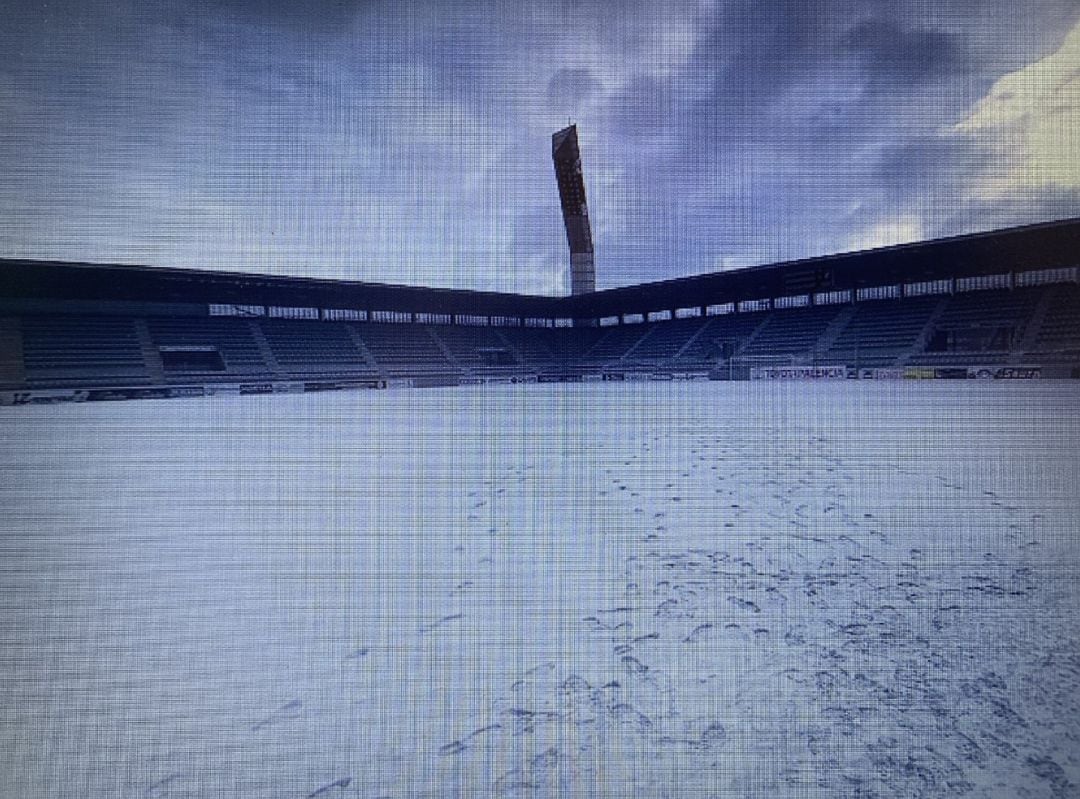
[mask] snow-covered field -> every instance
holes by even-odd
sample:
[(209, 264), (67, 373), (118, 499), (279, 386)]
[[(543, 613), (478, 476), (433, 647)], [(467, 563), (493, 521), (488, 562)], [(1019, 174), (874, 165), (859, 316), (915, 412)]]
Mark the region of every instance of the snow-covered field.
[(1080, 790), (1080, 394), (1073, 383), (880, 383), (866, 382), (515, 386), (0, 408), (0, 797), (483, 797), (487, 796), (738, 797), (1077, 796)]

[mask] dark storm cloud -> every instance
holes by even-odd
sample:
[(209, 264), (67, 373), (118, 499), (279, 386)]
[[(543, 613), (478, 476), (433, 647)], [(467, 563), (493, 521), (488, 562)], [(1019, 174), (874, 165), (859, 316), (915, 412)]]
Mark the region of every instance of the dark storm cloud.
[(140, 3), (61, 2), (18, 3), (0, 30), (0, 250), (7, 254), (202, 265), (476, 287), (552, 291), (566, 258), (550, 164), (550, 133), (571, 118), (579, 123), (603, 286), (843, 249), (883, 219), (903, 218), (927, 235), (1080, 212), (1073, 194), (1063, 189), (1009, 199), (972, 199), (971, 186), (996, 163), (994, 133), (954, 131), (999, 77), (1051, 53), (1077, 20), (1080, 9), (1067, 0), (940, 0), (931, 6), (856, 0), (738, 0), (681, 4), (573, 2), (523, 4), (502, 0), (439, 3), (246, 0)]
[(848, 51), (858, 56), (869, 77), (884, 88), (902, 87), (906, 84), (921, 84), (934, 79), (954, 77), (968, 72), (968, 63), (958, 35), (921, 27), (904, 27), (891, 20), (864, 20), (846, 32), (842, 43)]
[[(681, 89), (670, 114), (652, 113), (663, 90), (644, 82), (629, 85), (609, 119), (621, 132), (634, 138), (667, 122), (678, 145), (655, 170), (684, 176), (682, 197), (688, 186), (712, 186), (717, 198), (697, 203), (713, 213), (692, 212), (704, 254), (709, 246), (734, 256), (736, 262), (767, 252), (770, 257), (800, 257), (818, 251), (843, 249), (855, 232), (883, 217), (909, 214), (937, 233), (945, 216), (964, 229), (1009, 223), (1004, 214), (987, 215), (983, 206), (965, 199), (973, 178), (987, 168), (993, 142), (948, 133), (1005, 69), (1052, 51), (1077, 14), (1046, 2), (1044, 20), (1020, 27), (1042, 33), (1023, 39), (1028, 52), (1018, 53), (1016, 10), (1005, 3), (941, 3), (933, 16), (861, 3), (782, 2), (730, 4), (715, 17), (673, 84)], [(739, 248), (749, 217), (763, 241), (783, 244)], [(644, 198), (637, 205), (641, 225), (647, 225), (650, 203)], [(675, 241), (656, 241), (657, 252), (678, 247)], [(1065, 202), (1053, 216), (1080, 210)], [(687, 235), (677, 224), (668, 235)]]

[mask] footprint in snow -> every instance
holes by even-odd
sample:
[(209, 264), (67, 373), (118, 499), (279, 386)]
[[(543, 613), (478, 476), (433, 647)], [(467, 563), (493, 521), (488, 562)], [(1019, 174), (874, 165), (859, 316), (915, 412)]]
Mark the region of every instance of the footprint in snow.
[(314, 797), (325, 796), (335, 789), (338, 788), (342, 789), (347, 788), (352, 781), (352, 777), (344, 777), (322, 786), (307, 795), (308, 799), (313, 799)]

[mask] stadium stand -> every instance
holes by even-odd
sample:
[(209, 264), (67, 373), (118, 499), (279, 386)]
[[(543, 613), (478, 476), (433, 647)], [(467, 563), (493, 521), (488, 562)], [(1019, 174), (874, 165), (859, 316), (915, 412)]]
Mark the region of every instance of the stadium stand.
[[(170, 382), (190, 382), (194, 380), (221, 381), (235, 376), (256, 377), (272, 375), (272, 369), (255, 338), (250, 322), (244, 319), (188, 317), (151, 317), (145, 320), (151, 339), (161, 353), (166, 380)], [(201, 358), (197, 353), (205, 353)]]
[(858, 305), (847, 325), (819, 357), (820, 362), (865, 367), (894, 367), (902, 365), (903, 358), (918, 345), (932, 314), (944, 300), (937, 297), (923, 297), (903, 300), (877, 300)]
[(461, 370), (451, 362), (450, 358), (427, 326), (393, 323), (388, 324), (372, 323), (351, 325), (378, 365), (386, 374), (397, 377), (405, 377), (413, 375), (458, 374)]
[(508, 367), (518, 366), (520, 362), (506, 339), (502, 337), (497, 329), (488, 327), (458, 327), (444, 325), (430, 328), (435, 338), (443, 344), (453, 363), (467, 370), (475, 372), (497, 373)]
[(653, 366), (662, 367), (671, 365), (676, 357), (705, 327), (706, 320), (699, 318), (676, 320), (664, 323), (654, 323), (649, 326), (644, 336), (640, 338), (632, 350), (626, 354), (633, 365), (644, 367)]
[(1080, 377), (1080, 219), (1051, 224), (555, 298), (153, 268), (0, 260), (0, 402), (185, 395), (220, 391), (300, 391), (357, 386), (442, 385), (476, 381), (704, 377), (715, 379), (818, 375), (856, 377)]
[(538, 334), (542, 337), (548, 336), (555, 356), (555, 366), (559, 368), (578, 369), (582, 367), (585, 354), (607, 334), (607, 328), (584, 327), (579, 329), (560, 329), (546, 333), (542, 330), (538, 331), (528, 331), (534, 336)]
[(756, 336), (739, 353), (744, 359), (766, 357), (805, 362), (811, 359), (812, 352), (830, 324), (842, 310), (841, 306), (832, 305), (812, 308), (803, 308), (773, 312)]
[(298, 378), (376, 377), (379, 373), (378, 368), (366, 358), (361, 348), (344, 323), (313, 321), (264, 320), (256, 323), (262, 331), (276, 365), (276, 374)]
[(582, 365), (596, 365), (615, 364), (621, 361), (637, 344), (648, 332), (648, 328), (640, 324), (608, 327), (602, 336), (581, 353)]
[(21, 337), (26, 382), (29, 386), (46, 387), (50, 386), (146, 384), (150, 382), (150, 374), (144, 362), (133, 319), (124, 317), (79, 315), (41, 315), (22, 318)]
[(1022, 339), (1025, 329), (1030, 323), (1035, 306), (1046, 289), (1021, 288), (974, 292), (953, 296), (946, 303), (940, 315), (935, 321), (923, 351), (912, 356), (910, 363), (917, 365), (962, 365), (974, 359), (981, 365), (1004, 364)]
[(703, 328), (675, 357), (676, 367), (694, 368), (707, 368), (717, 363), (727, 361), (737, 356), (741, 352), (768, 320), (770, 314), (766, 312), (754, 312), (746, 314), (734, 314), (714, 317), (708, 320)]
[(1080, 286), (1072, 283), (1051, 287), (1048, 292), (1046, 313), (1040, 324), (1030, 337), (1034, 345), (1032, 349), (1023, 354), (1022, 359), (1029, 362), (1038, 362), (1044, 364), (1080, 364)]
[(497, 330), (498, 335), (506, 342), (516, 364), (523, 366), (530, 365), (536, 368), (549, 368), (555, 365), (556, 358), (551, 337), (542, 333), (548, 332), (525, 328), (504, 328)]

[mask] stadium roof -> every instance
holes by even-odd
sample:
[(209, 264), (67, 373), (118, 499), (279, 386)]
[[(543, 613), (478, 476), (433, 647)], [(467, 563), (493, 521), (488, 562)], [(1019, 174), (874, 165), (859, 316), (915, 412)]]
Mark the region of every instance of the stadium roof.
[(1077, 265), (1080, 260), (1080, 222), (1078, 218), (857, 252), (838, 254), (599, 291), (575, 297), (550, 297), (215, 271), (138, 266), (0, 259), (0, 296), (10, 298), (189, 303), (222, 303), (376, 309), (422, 312), (577, 318), (593, 318), (617, 314), (918, 281)]
[(868, 250), (836, 254), (604, 290), (584, 296), (564, 298), (571, 316), (584, 318), (706, 304), (803, 294), (810, 292), (838, 290), (1080, 264), (1080, 218), (1076, 218)]

